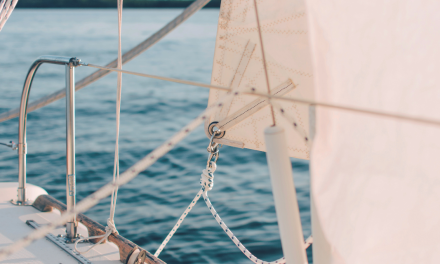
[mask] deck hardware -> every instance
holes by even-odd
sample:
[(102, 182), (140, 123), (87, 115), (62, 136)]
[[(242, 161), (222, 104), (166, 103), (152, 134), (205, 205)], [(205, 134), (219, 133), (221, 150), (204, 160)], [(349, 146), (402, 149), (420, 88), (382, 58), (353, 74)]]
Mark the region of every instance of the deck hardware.
[(146, 251), (144, 250), (142, 250), (138, 255), (136, 258), (135, 262), (133, 263), (138, 264), (143, 264), (145, 261), (146, 255)]
[[(82, 255), (78, 253), (74, 252), (74, 250), (65, 243), (65, 238), (62, 236), (58, 236), (58, 237), (50, 233), (45, 237), (49, 240), (62, 249), (78, 261), (83, 264), (92, 264), (92, 262)], [(41, 226), (38, 224), (33, 220), (27, 220), (26, 223), (28, 225), (35, 229), (37, 229)]]
[[(216, 126), (219, 122), (215, 121), (213, 122), (211, 122), (208, 127), (208, 133), (210, 136), (214, 135), (212, 134), (220, 129)], [(218, 139), (223, 138), (225, 135), (226, 131), (221, 131), (218, 133), (216, 133), (215, 138)]]
[[(26, 136), (26, 129), (28, 101), (33, 79), (39, 67), (44, 63), (53, 64), (64, 65), (66, 69), (66, 198), (67, 210), (70, 211), (74, 209), (76, 201), (75, 186), (75, 77), (75, 67), (80, 66), (80, 60), (74, 57), (46, 56), (40, 56), (31, 66), (26, 77), (22, 93), (20, 106), (19, 121), (18, 163), (19, 163), (18, 179), (19, 185), (18, 189), (17, 200), (11, 202), (16, 205), (26, 205), (26, 155), (27, 151)], [(72, 239), (76, 239), (77, 235), (77, 223), (75, 216), (66, 225), (67, 236)]]
[(5, 145), (3, 146), (9, 147), (13, 150), (17, 150), (18, 148), (18, 144), (16, 144), (12, 141), (10, 141), (9, 144), (5, 143), (1, 143), (0, 141), (0, 145)]

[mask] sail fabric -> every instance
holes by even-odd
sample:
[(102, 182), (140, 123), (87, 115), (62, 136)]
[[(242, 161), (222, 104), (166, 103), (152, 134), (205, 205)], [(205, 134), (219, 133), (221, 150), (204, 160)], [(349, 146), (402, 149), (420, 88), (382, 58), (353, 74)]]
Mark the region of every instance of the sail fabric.
[[(257, 0), (264, 49), (267, 65), (271, 93), (279, 96), (309, 99), (313, 98), (313, 79), (309, 46), (308, 41), (307, 21), (304, 2), (300, 0)], [(254, 4), (254, 0), (223, 0), (221, 4), (215, 50), (211, 83), (241, 91), (250, 91), (253, 87), (255, 92), (268, 93), (267, 88)], [(269, 105), (265, 98), (248, 95), (238, 95), (230, 104), (226, 103), (206, 121), (205, 130), (208, 131), (208, 125), (214, 122), (219, 122), (221, 130), (226, 132), (223, 138), (215, 142), (238, 147), (265, 151), (264, 134), (264, 129), (272, 124), (272, 117)], [(279, 101), (280, 107), (290, 115), (293, 123), (276, 112), (275, 117), (277, 124), (284, 127), (288, 136), (288, 147), (289, 155), (296, 158), (309, 159), (309, 148), (304, 139), (308, 135), (309, 125), (308, 106), (289, 102)], [(208, 106), (212, 104), (224, 95), (226, 91), (210, 90)]]
[[(311, 166), (312, 197), (315, 213), (313, 232), (318, 231), (321, 235), (313, 249), (315, 263), (362, 264), (398, 263), (402, 264), (425, 263), (440, 263), (440, 128), (436, 126), (325, 108), (316, 107), (316, 136), (313, 143)], [(440, 30), (439, 1), (396, 0), (380, 1), (308, 0), (308, 12), (315, 81), (316, 101), (440, 120)]]

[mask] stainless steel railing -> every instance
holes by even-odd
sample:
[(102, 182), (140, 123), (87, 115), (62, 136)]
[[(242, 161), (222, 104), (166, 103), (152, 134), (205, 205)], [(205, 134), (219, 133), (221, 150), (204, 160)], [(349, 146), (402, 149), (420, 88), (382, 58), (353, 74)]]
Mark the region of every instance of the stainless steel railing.
[[(26, 156), (27, 152), (26, 133), (27, 110), (30, 91), (34, 77), (40, 65), (45, 63), (52, 64), (65, 65), (66, 69), (66, 198), (67, 210), (69, 211), (74, 209), (76, 201), (76, 196), (75, 157), (75, 81), (74, 77), (75, 71), (75, 67), (79, 65), (80, 60), (74, 57), (46, 56), (41, 56), (33, 63), (28, 72), (24, 85), (21, 99), (19, 115), (19, 133), (18, 150), (19, 162), (18, 181), (19, 183), (17, 199), (12, 202), (17, 205), (27, 205), (26, 192)], [(66, 225), (67, 238), (74, 239), (77, 235), (77, 222), (75, 216)]]

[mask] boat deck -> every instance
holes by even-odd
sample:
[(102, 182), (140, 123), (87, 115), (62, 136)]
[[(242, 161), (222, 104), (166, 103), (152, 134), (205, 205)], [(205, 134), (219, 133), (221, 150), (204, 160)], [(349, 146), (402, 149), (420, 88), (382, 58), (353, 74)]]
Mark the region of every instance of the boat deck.
[[(34, 230), (31, 226), (27, 225), (25, 221), (32, 220), (41, 225), (45, 225), (58, 218), (61, 214), (57, 209), (50, 212), (42, 212), (31, 206), (18, 206), (14, 205), (9, 201), (16, 199), (18, 183), (0, 182), (0, 248), (6, 247)], [(0, 262), (1, 263), (33, 263), (76, 264), (80, 262), (48, 239), (40, 239), (27, 247), (13, 254), (6, 259)], [(113, 243), (108, 242), (99, 245), (84, 255), (91, 263), (121, 263), (119, 259), (119, 248)], [(27, 197), (32, 201), (36, 199), (39, 195), (47, 194), (47, 192), (38, 186), (27, 184)], [(87, 229), (81, 222), (78, 227), (78, 232), (84, 236), (88, 235)], [(61, 227), (51, 233), (56, 236), (65, 234), (65, 228)], [(78, 243), (78, 250), (84, 250), (92, 245), (91, 243)], [(73, 244), (66, 244), (73, 251)]]

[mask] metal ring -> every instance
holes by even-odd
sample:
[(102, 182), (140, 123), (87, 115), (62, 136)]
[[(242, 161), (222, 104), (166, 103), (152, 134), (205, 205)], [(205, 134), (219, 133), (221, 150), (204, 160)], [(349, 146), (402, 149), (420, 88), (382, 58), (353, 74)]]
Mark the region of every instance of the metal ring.
[[(208, 133), (212, 138), (213, 132), (214, 134), (214, 129), (219, 122), (215, 121), (213, 122), (211, 122), (208, 127)], [(218, 133), (218, 134), (214, 136), (214, 138), (219, 139), (224, 137), (226, 132), (227, 131), (220, 131), (220, 133)]]

